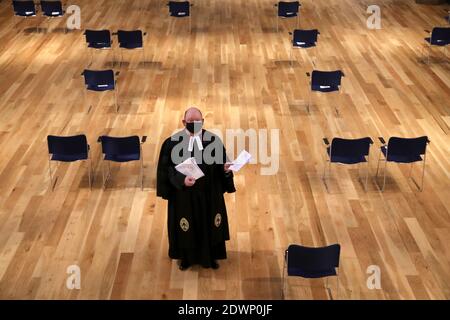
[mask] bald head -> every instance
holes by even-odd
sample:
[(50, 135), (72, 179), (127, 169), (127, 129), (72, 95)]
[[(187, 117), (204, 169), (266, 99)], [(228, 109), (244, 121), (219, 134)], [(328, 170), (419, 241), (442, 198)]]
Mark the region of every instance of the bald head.
[(184, 120), (185, 122), (202, 121), (203, 119), (201, 111), (197, 108), (195, 107), (191, 107), (187, 109), (184, 114)]

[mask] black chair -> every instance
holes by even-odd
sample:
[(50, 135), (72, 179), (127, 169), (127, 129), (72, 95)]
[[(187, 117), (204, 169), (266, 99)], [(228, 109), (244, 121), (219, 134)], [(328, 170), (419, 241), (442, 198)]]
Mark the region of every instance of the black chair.
[(188, 17), (189, 19), (189, 30), (191, 33), (191, 18), (190, 9), (193, 5), (188, 1), (180, 1), (182, 2), (176, 1), (170, 1), (166, 4), (169, 8), (169, 14), (171, 17), (180, 18)]
[(302, 5), (298, 2), (300, 1), (295, 1), (289, 2), (281, 1), (276, 4), (273, 6), (277, 7), (277, 16), (276, 25), (277, 33), (279, 30), (279, 23), (278, 19), (282, 18), (283, 19), (296, 17), (297, 19), (297, 23), (296, 27), (298, 27), (299, 23), (299, 7)]
[(382, 159), (381, 156), (383, 153), (385, 164), (384, 171), (383, 186), (380, 190), (384, 191), (386, 180), (387, 162), (406, 163), (410, 163), (409, 177), (411, 177), (413, 163), (423, 161), (421, 184), (420, 186), (412, 179), (418, 187), (420, 191), (423, 191), (423, 187), (426, 161), (426, 147), (430, 142), (427, 136), (424, 136), (416, 138), (408, 138), (390, 137), (387, 146), (383, 137), (378, 137), (382, 145), (380, 149), (380, 153), (377, 166), (376, 177), (378, 177), (379, 165)]
[[(17, 17), (23, 18), (36, 17), (36, 9), (35, 5), (33, 1), (12, 1), (13, 8), (14, 14)], [(36, 26), (36, 33), (38, 30), (38, 26)]]
[[(429, 37), (425, 38), (426, 43), (427, 41), (428, 49), (428, 57), (427, 62), (430, 63), (430, 59), (431, 51), (433, 46), (442, 47), (444, 47), (445, 54), (447, 57), (447, 45), (450, 44), (450, 27), (436, 27), (432, 29), (432, 30)], [(426, 30), (424, 31), (428, 32), (430, 31)]]
[(140, 161), (141, 189), (143, 191), (143, 160), (142, 149), (141, 145), (146, 142), (147, 136), (143, 136), (141, 142), (138, 136), (121, 137), (99, 136), (98, 141), (102, 146), (103, 159), (102, 157), (103, 162), (108, 161), (108, 173), (105, 178), (104, 165), (102, 165), (103, 186), (106, 188), (106, 184), (111, 174), (110, 167), (110, 162), (120, 162), (118, 163), (133, 161)]
[[(342, 77), (346, 75), (340, 70), (332, 71), (324, 71), (314, 70), (310, 76), (310, 73), (306, 73), (307, 76), (311, 78), (310, 83), (311, 91), (310, 89), (307, 110), (309, 114), (311, 100), (311, 92), (315, 91), (316, 92), (328, 93), (333, 92), (340, 92), (341, 87)], [(336, 113), (339, 114), (337, 107), (335, 107)]]
[(339, 285), (339, 274), (337, 270), (339, 268), (340, 252), (340, 245), (336, 244), (325, 247), (314, 248), (291, 244), (285, 252), (285, 256), (283, 270), (283, 276), (282, 297), (285, 298), (286, 278), (286, 270), (287, 272), (287, 276), (294, 276), (311, 279), (318, 278), (326, 278), (326, 288), (332, 298), (330, 287), (328, 287), (328, 277), (332, 276), (336, 276), (337, 278), (336, 299), (338, 297)]
[[(102, 70), (98, 71), (94, 70), (84, 70), (82, 74), (84, 77), (84, 83), (87, 91), (93, 91), (97, 92), (108, 91), (114, 91), (115, 96), (114, 94), (116, 112), (118, 112), (119, 108), (117, 96), (118, 96), (118, 90), (117, 80), (113, 77), (119, 75), (119, 71), (114, 74), (114, 70)], [(86, 99), (86, 90), (85, 93), (85, 101)]]
[(144, 63), (145, 63), (145, 51), (143, 43), (143, 36), (147, 36), (147, 33), (144, 33), (140, 30), (127, 31), (123, 30), (118, 30), (117, 34), (119, 46), (121, 54), (120, 66), (122, 66), (123, 58), (123, 50), (129, 50), (140, 49), (142, 50)]
[[(64, 12), (61, 1), (41, 1), (40, 3), (43, 16), (47, 18), (48, 22), (48, 29), (50, 29), (50, 20), (56, 18), (60, 18), (64, 16)], [(67, 28), (65, 28), (65, 32), (67, 33)]]
[(114, 50), (112, 45), (111, 34), (109, 30), (85, 30), (84, 34), (86, 39), (87, 47), (90, 52), (90, 57), (91, 57), (90, 61), (89, 66), (92, 64), (93, 60), (94, 50), (111, 50), (113, 55), (113, 66), (115, 61), (115, 55)]
[(53, 181), (51, 165), (51, 161), (68, 162), (73, 162), (77, 161), (84, 160), (88, 161), (88, 166), (89, 186), (92, 187), (91, 179), (92, 165), (90, 154), (90, 149), (85, 135), (67, 136), (59, 136), (49, 135), (47, 137), (49, 157), (49, 166), (50, 186), (53, 191)]
[[(303, 49), (312, 48), (317, 48), (316, 44), (317, 44), (318, 39), (318, 35), (321, 33), (316, 29), (306, 30), (299, 29), (297, 29), (292, 32), (289, 32), (290, 35), (292, 35), (292, 43), (293, 49), (300, 48), (305, 48)], [(290, 59), (292, 63), (292, 58), (293, 50), (291, 50), (291, 54)], [(313, 61), (313, 66), (314, 64), (314, 59)]]
[(367, 171), (365, 181), (365, 189), (367, 190), (368, 179), (370, 166), (370, 159), (369, 157), (370, 145), (374, 143), (370, 137), (364, 137), (366, 138), (354, 139), (332, 138), (331, 146), (327, 138), (324, 138), (323, 140), (327, 148), (327, 157), (323, 173), (323, 179), (325, 184), (326, 164), (328, 161), (329, 175), (331, 171), (331, 163), (338, 163), (352, 165), (352, 164), (367, 163)]

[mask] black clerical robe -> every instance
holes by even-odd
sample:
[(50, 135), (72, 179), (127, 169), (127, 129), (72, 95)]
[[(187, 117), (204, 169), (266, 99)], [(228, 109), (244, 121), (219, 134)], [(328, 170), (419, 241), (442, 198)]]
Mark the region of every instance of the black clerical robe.
[[(225, 240), (229, 240), (228, 218), (223, 194), (235, 192), (233, 174), (224, 172), (224, 164), (226, 160), (226, 154), (225, 149), (219, 137), (207, 131), (202, 130), (201, 138), (203, 146), (203, 150), (194, 142), (193, 151), (189, 151), (189, 134), (184, 130), (165, 140), (161, 148), (157, 170), (157, 196), (168, 200), (168, 219), (169, 257), (173, 259), (182, 259), (191, 264), (200, 264), (206, 267), (210, 266), (213, 260), (226, 258)], [(185, 187), (184, 182), (186, 176), (176, 170), (175, 166), (190, 157), (195, 157), (197, 163), (205, 176), (198, 179), (192, 187)]]

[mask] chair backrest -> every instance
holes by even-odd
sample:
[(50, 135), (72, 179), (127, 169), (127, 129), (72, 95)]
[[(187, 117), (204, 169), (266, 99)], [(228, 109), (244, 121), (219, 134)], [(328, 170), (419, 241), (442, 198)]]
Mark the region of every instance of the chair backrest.
[(331, 87), (340, 86), (341, 84), (341, 79), (343, 75), (342, 71), (341, 70), (333, 71), (323, 71), (315, 70), (312, 72), (311, 81), (311, 85), (314, 86), (333, 86)]
[(300, 5), (299, 1), (295, 1), (289, 2), (282, 1), (278, 2), (278, 16), (287, 17), (292, 16), (296, 16), (297, 13), (298, 15)]
[(115, 84), (114, 75), (114, 70), (84, 70), (83, 74), (85, 81), (85, 85), (90, 89), (99, 89), (103, 88), (114, 89)]
[(35, 6), (34, 1), (13, 1), (13, 8), (16, 15), (25, 16), (34, 15), (36, 14), (36, 10)]
[(370, 148), (370, 144), (373, 143), (371, 137), (364, 137), (366, 138), (353, 139), (333, 138), (331, 145), (331, 156), (348, 157), (357, 157), (368, 156)]
[(431, 36), (431, 42), (434, 43), (443, 42), (448, 44), (449, 42), (450, 44), (450, 27), (436, 27), (432, 29)]
[(126, 31), (124, 30), (118, 30), (118, 39), (119, 43), (124, 44), (138, 44), (142, 47), (143, 39), (143, 34), (141, 30)]
[(174, 1), (169, 1), (168, 4), (169, 8), (169, 12), (171, 16), (176, 16), (174, 17), (181, 16), (189, 16), (190, 12), (190, 5), (189, 1), (180, 1), (182, 2)]
[(119, 155), (140, 154), (140, 141), (138, 136), (120, 137), (101, 136), (100, 139), (102, 146), (102, 150), (103, 154), (114, 155), (116, 156)]
[(308, 45), (312, 45), (316, 43), (317, 41), (318, 35), (319, 33), (317, 29), (306, 30), (296, 29), (293, 33), (293, 44), (295, 45), (299, 43), (303, 43)]
[(57, 136), (51, 135), (47, 136), (48, 148), (49, 154), (67, 155), (82, 154), (88, 152), (88, 145), (86, 136), (83, 133), (82, 135), (68, 136)]
[(422, 136), (415, 138), (409, 138), (391, 137), (388, 142), (388, 152), (389, 156), (417, 156), (425, 154), (428, 141), (429, 141), (427, 136)]
[(63, 14), (62, 4), (61, 1), (41, 1), (41, 8), (45, 16), (58, 16)]
[(109, 30), (85, 30), (85, 32), (86, 42), (90, 44), (91, 43), (98, 43), (111, 45), (111, 34)]
[(325, 247), (314, 248), (291, 244), (288, 248), (287, 252), (288, 258), (288, 268), (297, 268), (301, 269), (305, 271), (321, 271), (328, 270), (339, 267), (340, 249), (340, 245), (336, 244)]

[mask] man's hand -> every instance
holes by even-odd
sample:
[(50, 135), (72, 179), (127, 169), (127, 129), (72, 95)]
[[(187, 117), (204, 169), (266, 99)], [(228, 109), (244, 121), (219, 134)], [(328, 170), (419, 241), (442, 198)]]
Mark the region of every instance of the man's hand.
[(232, 170), (229, 169), (232, 164), (233, 163), (228, 162), (224, 164), (224, 170), (227, 174), (228, 173)]
[(195, 183), (195, 178), (190, 176), (186, 176), (185, 180), (184, 181), (184, 185), (187, 187), (192, 187)]

